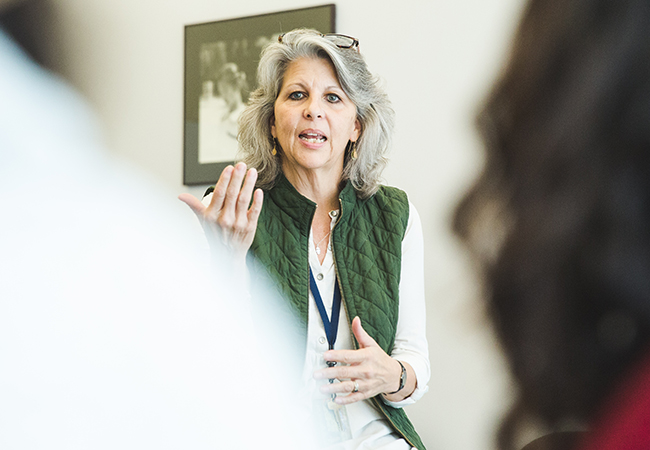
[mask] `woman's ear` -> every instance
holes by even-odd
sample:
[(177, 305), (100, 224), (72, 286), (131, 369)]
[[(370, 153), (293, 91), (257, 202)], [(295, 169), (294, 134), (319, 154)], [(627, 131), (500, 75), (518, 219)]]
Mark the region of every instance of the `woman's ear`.
[(275, 118), (273, 115), (270, 120), (271, 132), (273, 138), (277, 138), (277, 135), (275, 125)]
[(353, 142), (355, 142), (359, 139), (361, 132), (361, 125), (359, 120), (358, 117), (355, 121), (354, 127), (353, 129), (349, 140)]

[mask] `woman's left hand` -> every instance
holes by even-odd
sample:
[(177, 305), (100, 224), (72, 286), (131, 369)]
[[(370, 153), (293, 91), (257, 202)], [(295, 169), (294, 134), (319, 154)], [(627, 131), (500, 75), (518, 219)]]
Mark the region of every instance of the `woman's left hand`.
[[(359, 350), (330, 350), (324, 353), (324, 360), (347, 364), (319, 370), (314, 373), (314, 379), (333, 379), (346, 380), (339, 383), (329, 383), (321, 387), (321, 392), (325, 394), (340, 393), (350, 393), (346, 396), (337, 396), (336, 402), (340, 404), (348, 404), (370, 398), (382, 393), (394, 392), (399, 388), (401, 372), (401, 367), (398, 362), (387, 354), (363, 328), (359, 318), (355, 317), (352, 322), (352, 331), (360, 346)], [(390, 401), (399, 401), (409, 396), (415, 388), (415, 376), (412, 368), (407, 363), (403, 363), (407, 371), (407, 384), (400, 392), (384, 396)], [(356, 386), (359, 390), (354, 392)]]

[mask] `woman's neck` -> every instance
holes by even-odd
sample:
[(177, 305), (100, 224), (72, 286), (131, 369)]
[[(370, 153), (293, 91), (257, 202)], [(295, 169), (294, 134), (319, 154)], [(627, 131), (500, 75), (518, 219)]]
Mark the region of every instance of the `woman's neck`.
[(315, 171), (309, 171), (293, 170), (285, 164), (283, 170), (285, 176), (301, 195), (313, 201), (317, 204), (317, 210), (323, 210), (328, 213), (332, 210), (339, 208), (339, 199), (341, 176), (341, 172), (330, 172), (325, 170)]

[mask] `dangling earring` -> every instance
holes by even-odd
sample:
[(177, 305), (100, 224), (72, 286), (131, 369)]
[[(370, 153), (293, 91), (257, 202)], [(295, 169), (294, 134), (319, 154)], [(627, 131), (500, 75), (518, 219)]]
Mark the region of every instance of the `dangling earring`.
[(272, 153), (273, 156), (277, 155), (277, 148), (276, 150), (277, 144), (277, 139), (274, 138), (274, 145), (271, 153)]
[(357, 141), (352, 141), (351, 144), (351, 158), (352, 160), (356, 160), (357, 159), (356, 142)]

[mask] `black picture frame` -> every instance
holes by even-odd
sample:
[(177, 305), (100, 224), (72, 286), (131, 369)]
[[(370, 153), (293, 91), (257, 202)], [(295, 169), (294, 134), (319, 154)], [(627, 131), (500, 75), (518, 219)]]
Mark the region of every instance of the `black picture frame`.
[(185, 26), (184, 85), (184, 152), (183, 184), (188, 185), (202, 185), (215, 183), (223, 169), (234, 161), (233, 142), (236, 149), (236, 117), (243, 106), (238, 99), (239, 93), (244, 104), (255, 87), (257, 65), (262, 46), (282, 33), (297, 28), (312, 28), (324, 33), (335, 33), (335, 4), (327, 4), (319, 6)]

